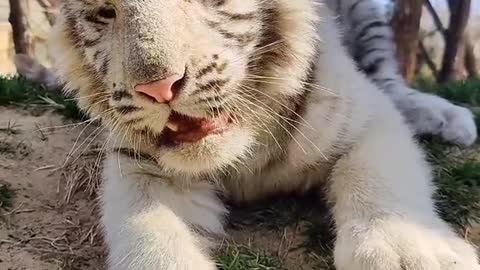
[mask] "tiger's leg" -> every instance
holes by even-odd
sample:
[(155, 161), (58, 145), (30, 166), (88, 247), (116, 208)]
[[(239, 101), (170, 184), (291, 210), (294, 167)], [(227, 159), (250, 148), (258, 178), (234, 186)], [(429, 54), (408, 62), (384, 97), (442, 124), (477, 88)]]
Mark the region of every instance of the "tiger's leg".
[(331, 178), (330, 193), (337, 232), (337, 237), (334, 252), (336, 270), (480, 270), (477, 256), (473, 247), (457, 235), (436, 213), (431, 197), (433, 189), (428, 167), (419, 148), (413, 141), (406, 126), (398, 124), (401, 120), (400, 116), (384, 111), (382, 116), (372, 120), (372, 126), (359, 142), (345, 155), (335, 165)]
[(209, 242), (193, 229), (198, 229), (202, 232), (215, 233), (223, 233), (221, 218), (226, 212), (225, 208), (216, 197), (214, 192), (209, 185), (199, 185), (191, 187), (188, 191), (182, 191), (172, 188), (165, 179), (149, 175), (134, 173), (138, 170), (136, 162), (120, 155), (118, 164), (116, 154), (112, 154), (106, 161), (104, 173), (105, 181), (103, 198), (103, 220), (109, 252), (109, 270), (216, 270), (215, 264), (207, 257)]
[(351, 54), (363, 72), (381, 89), (388, 95), (402, 113), (415, 133), (420, 135), (425, 134), (439, 135), (449, 142), (464, 145), (472, 145), (477, 137), (477, 131), (472, 113), (468, 109), (455, 105), (440, 97), (420, 92), (407, 86), (399, 72), (398, 65), (395, 56), (395, 49), (391, 29), (383, 12), (374, 0), (333, 0), (330, 4), (340, 16), (342, 26), (345, 30), (345, 42), (348, 46)]

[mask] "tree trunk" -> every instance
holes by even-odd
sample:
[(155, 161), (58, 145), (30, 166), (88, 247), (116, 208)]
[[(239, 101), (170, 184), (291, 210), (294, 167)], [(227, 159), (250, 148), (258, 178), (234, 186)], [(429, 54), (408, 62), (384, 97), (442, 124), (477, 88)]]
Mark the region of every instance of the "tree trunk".
[(456, 56), (454, 63), (454, 67), (451, 78), (449, 79), (456, 80), (465, 80), (467, 76), (466, 73), (465, 64), (466, 49), (465, 36), (462, 36), (461, 40), (459, 41), (458, 48)]
[(445, 39), (446, 39), (446, 30), (438, 14), (433, 6), (429, 0), (425, 0), (424, 3), (432, 18), (437, 29), (441, 32)]
[(422, 1), (418, 0), (397, 0), (396, 9), (393, 16), (392, 22), (391, 22), (394, 33), (394, 37), (397, 48), (397, 58), (399, 62), (401, 72), (403, 76), (408, 83), (412, 83), (415, 76), (417, 49), (418, 49), (420, 20), (422, 11)]
[(465, 39), (465, 52), (464, 56), (465, 68), (467, 72), (467, 74), (469, 78), (478, 77), (478, 71), (476, 63), (476, 59), (474, 51), (474, 46), (472, 42), (471, 36), (467, 33), (466, 32)]
[(444, 82), (449, 80), (453, 78), (454, 72), (455, 62), (459, 48), (461, 45), (468, 19), (470, 11), (471, 0), (448, 0), (450, 11), (450, 24), (446, 34), (447, 38), (446, 37), (445, 51), (443, 57), (442, 63), (442, 67), (439, 74), (439, 81)]
[(18, 54), (30, 54), (31, 46), (31, 42), (29, 34), (25, 16), (20, 0), (9, 0), (10, 10), (10, 14), (8, 19), (10, 24), (11, 24), (15, 51)]
[(438, 75), (438, 71), (434, 61), (432, 59), (428, 53), (428, 52), (425, 46), (422, 41), (419, 41), (419, 47), (421, 55), (423, 59), (431, 71), (433, 76), (434, 76), (436, 79)]
[(51, 25), (53, 25), (55, 23), (56, 15), (56, 10), (58, 7), (58, 3), (57, 1), (49, 0), (37, 0), (37, 1), (42, 8), (44, 9), (44, 13), (46, 17), (50, 24)]

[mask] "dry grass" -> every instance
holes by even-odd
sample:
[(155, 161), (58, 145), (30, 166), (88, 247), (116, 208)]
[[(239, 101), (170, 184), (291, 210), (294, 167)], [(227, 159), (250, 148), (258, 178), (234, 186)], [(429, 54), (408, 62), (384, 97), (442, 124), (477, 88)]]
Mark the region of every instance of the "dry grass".
[[(334, 239), (332, 223), (325, 203), (314, 196), (300, 197), (276, 198), (248, 207), (232, 207), (232, 214), (228, 229), (234, 237), (223, 245), (216, 258), (220, 269), (242, 270), (247, 269), (297, 269), (297, 265), (310, 269), (333, 270), (332, 245)], [(58, 220), (58, 224), (52, 224), (52, 230), (57, 229), (55, 233), (25, 231), (23, 235), (12, 235), (7, 239), (0, 240), (0, 246), (6, 244), (40, 255), (42, 260), (53, 262), (58, 269), (103, 269), (99, 266), (86, 265), (86, 261), (97, 256), (101, 262), (105, 255), (105, 247), (103, 243), (101, 227), (98, 222), (98, 206), (85, 210), (92, 205), (76, 205), (79, 198), (85, 198), (89, 201), (97, 201), (101, 179), (100, 175), (102, 155), (102, 149), (95, 140), (84, 136), (80, 140), (86, 140), (82, 147), (69, 152), (68, 161), (59, 166), (47, 165), (36, 170), (48, 171), (52, 174), (60, 173), (57, 186), (57, 193), (62, 200), (60, 206), (44, 205), (44, 210), (54, 209), (63, 213), (63, 220)], [(471, 226), (479, 218), (480, 184), (480, 145), (467, 150), (434, 141), (427, 144), (432, 162), (435, 164), (436, 182), (440, 188), (439, 202), (444, 218), (459, 227), (467, 239), (479, 241), (479, 231)], [(4, 145), (0, 140), (0, 153), (3, 148), (5, 153), (19, 158), (25, 153), (17, 142), (5, 141)], [(33, 210), (19, 203), (0, 213), (7, 223), (12, 216)], [(22, 132), (14, 122), (10, 123), (0, 129), (0, 133), (18, 137)], [(477, 94), (474, 99), (460, 96), (449, 89), (444, 92), (461, 102), (473, 100), (472, 104), (478, 107)], [(40, 130), (37, 136), (47, 141), (52, 134), (47, 130)], [(0, 184), (0, 202), (2, 199), (2, 192)], [(478, 84), (468, 83), (468, 87)], [(4, 200), (10, 202), (11, 198)]]

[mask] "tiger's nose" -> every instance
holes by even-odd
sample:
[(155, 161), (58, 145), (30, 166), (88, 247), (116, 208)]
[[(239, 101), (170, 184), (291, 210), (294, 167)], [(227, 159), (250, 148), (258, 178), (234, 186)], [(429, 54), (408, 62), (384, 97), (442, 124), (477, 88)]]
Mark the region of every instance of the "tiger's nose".
[(183, 76), (178, 75), (177, 73), (166, 78), (143, 84), (139, 84), (135, 86), (135, 91), (136, 91), (154, 99), (157, 103), (167, 103), (174, 99), (176, 95), (181, 89), (183, 85)]

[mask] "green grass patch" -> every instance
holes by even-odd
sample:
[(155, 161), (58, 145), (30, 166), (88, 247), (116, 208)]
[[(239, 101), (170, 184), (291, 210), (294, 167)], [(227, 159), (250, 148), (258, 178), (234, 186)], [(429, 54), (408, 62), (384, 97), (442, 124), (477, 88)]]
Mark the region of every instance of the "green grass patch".
[(17, 142), (19, 143), (11, 142), (6, 140), (0, 139), (0, 155), (8, 156), (11, 158), (19, 159), (20, 160), (26, 157), (32, 153), (33, 149), (27, 143), (23, 142)]
[(453, 102), (458, 103), (465, 104), (476, 107), (480, 106), (480, 78), (472, 79), (461, 81), (453, 81), (442, 84), (437, 83), (428, 79), (419, 78), (416, 83), (416, 87), (421, 90), (441, 96)]
[[(303, 246), (315, 263), (316, 269), (325, 270), (334, 270), (332, 251), (334, 239), (333, 229), (326, 202), (319, 201), (316, 192), (313, 196), (299, 197), (291, 197), (258, 203), (246, 208), (238, 208), (232, 207), (231, 226), (237, 229), (251, 226), (261, 229), (280, 231), (289, 226), (294, 226), (298, 223), (307, 224), (304, 233), (307, 237)], [(480, 222), (480, 159), (466, 157), (462, 159), (452, 158), (452, 152), (471, 153), (473, 150), (461, 150), (455, 146), (448, 146), (441, 143), (439, 139), (435, 139), (424, 142), (430, 161), (434, 166), (434, 182), (437, 188), (434, 198), (441, 217), (461, 230), (468, 228), (472, 223)], [(50, 106), (60, 113), (71, 119), (85, 119), (84, 114), (79, 110), (74, 101), (69, 100), (59, 93), (50, 91), (21, 77), (0, 77), (0, 105), (41, 105)], [(282, 259), (242, 245), (228, 244), (223, 249), (216, 257), (217, 266), (221, 270), (284, 270)], [(433, 93), (448, 99), (455, 103), (471, 108), (476, 116), (477, 124), (480, 128), (480, 78), (466, 81), (454, 82), (439, 85), (429, 80), (418, 80), (416, 87), (430, 93)], [(0, 208), (7, 208), (11, 206), (14, 193), (9, 187), (0, 183)], [(0, 140), (0, 153), (7, 154), (16, 154), (21, 148)], [(12, 121), (5, 128), (0, 128), (0, 132), (11, 135), (16, 133), (15, 125)], [(473, 151), (480, 152), (480, 146), (476, 145)]]
[(440, 213), (443, 219), (463, 230), (464, 230), (474, 223), (480, 222), (480, 163), (468, 161), (464, 163), (456, 166), (444, 167), (436, 178), (436, 182), (438, 189), (435, 196)]
[(14, 192), (5, 184), (1, 184), (0, 182), (0, 208), (8, 208), (12, 206), (12, 201), (14, 196)]
[(0, 133), (3, 133), (9, 135), (13, 135), (20, 134), (21, 132), (18, 128), (19, 126), (14, 122), (16, 121), (8, 121), (5, 127), (0, 127)]
[(445, 98), (452, 102), (460, 105), (469, 107), (473, 113), (475, 117), (475, 121), (477, 125), (477, 128), (480, 132), (480, 78), (476, 78), (463, 81), (453, 81), (442, 84), (439, 84), (427, 78), (421, 78), (417, 80), (415, 87), (426, 92), (435, 94)]
[(5, 141), (0, 141), (0, 154), (14, 154), (16, 153), (16, 149), (14, 145)]
[[(438, 211), (442, 218), (462, 231), (465, 231), (472, 224), (480, 222), (480, 161), (474, 158), (470, 158), (471, 153), (478, 153), (480, 150), (480, 145), (475, 145), (473, 149), (460, 149), (454, 146), (446, 146), (435, 140), (426, 143), (426, 148), (429, 155), (429, 160), (432, 164), (434, 169), (434, 182), (437, 189), (434, 197)], [(462, 158), (453, 158), (453, 156), (458, 156)]]
[(281, 270), (285, 269), (280, 259), (276, 257), (269, 256), (261, 252), (256, 251), (249, 248), (245, 246), (232, 244), (228, 244), (228, 246), (222, 250), (221, 254), (217, 255), (216, 260), (218, 269), (221, 270)]
[[(429, 160), (434, 166), (434, 180), (437, 190), (434, 197), (436, 201), (438, 210), (443, 219), (444, 219), (463, 231), (473, 223), (480, 222), (480, 161), (478, 157), (480, 152), (480, 148), (479, 143), (467, 149), (461, 149), (457, 147), (444, 145), (437, 138), (426, 142), (425, 147), (429, 155)], [(452, 102), (468, 108), (473, 112), (478, 129), (480, 132), (480, 78), (475, 78), (463, 81), (455, 81), (439, 84), (427, 78), (419, 78), (416, 83), (416, 87), (426, 92), (438, 95), (447, 99)], [(466, 157), (472, 153), (476, 153), (477, 158)], [(455, 156), (463, 156), (460, 161), (458, 158), (452, 159)], [(451, 153), (456, 151), (456, 155)]]
[(324, 270), (336, 270), (336, 269), (334, 265), (334, 261), (333, 250), (325, 250), (325, 251), (321, 253), (315, 252), (312, 253), (310, 257), (311, 257), (314, 263), (315, 268), (313, 269)]
[(40, 85), (34, 83), (20, 76), (6, 77), (0, 77), (0, 105), (36, 105), (54, 108), (58, 112), (68, 118), (82, 120), (86, 119), (86, 116), (80, 111), (75, 102), (66, 98), (59, 92), (51, 91)]
[(281, 231), (288, 226), (293, 226), (300, 221), (309, 219), (313, 215), (311, 210), (316, 209), (316, 196), (308, 194), (308, 196), (297, 196), (293, 195), (287, 196), (276, 196), (248, 205), (237, 206), (235, 205), (229, 205), (229, 208), (232, 214), (229, 219), (229, 224), (231, 228), (238, 229), (254, 226), (255, 228), (273, 231)]

